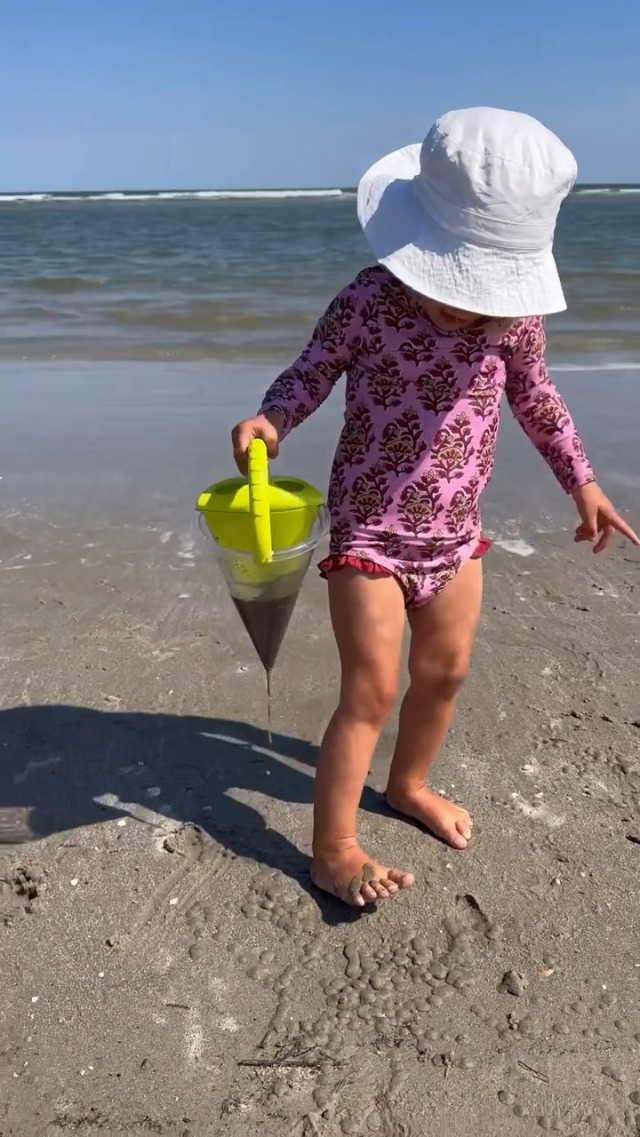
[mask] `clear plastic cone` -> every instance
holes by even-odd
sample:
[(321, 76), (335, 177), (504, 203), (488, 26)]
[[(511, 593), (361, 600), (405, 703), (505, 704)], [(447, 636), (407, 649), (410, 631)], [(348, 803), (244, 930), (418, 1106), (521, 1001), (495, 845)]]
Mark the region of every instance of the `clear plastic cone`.
[(251, 586), (239, 585), (233, 574), (233, 566), (228, 566), (224, 557), (220, 557), (220, 564), (228, 584), (230, 595), (263, 665), (267, 671), (272, 671), (298, 598), (301, 587), (313, 555), (313, 549), (304, 555), (296, 558), (296, 566), (294, 570), (262, 585)]
[(276, 551), (268, 564), (258, 565), (252, 553), (227, 548), (215, 541), (200, 516), (199, 529), (215, 555), (228, 587), (231, 598), (253, 644), (259, 658), (268, 674), (273, 669), (297, 601), (300, 590), (318, 544), (327, 531), (327, 509), (321, 507), (311, 533), (304, 542), (294, 547)]

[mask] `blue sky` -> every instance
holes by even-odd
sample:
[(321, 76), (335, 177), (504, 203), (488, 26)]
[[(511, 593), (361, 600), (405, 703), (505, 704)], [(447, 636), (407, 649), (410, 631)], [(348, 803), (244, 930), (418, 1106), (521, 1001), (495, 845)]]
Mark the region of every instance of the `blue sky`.
[(434, 4), (426, 0), (185, 0), (115, 0), (100, 4), (83, 0), (31, 0), (3, 6), (0, 81), (0, 190), (324, 186), (353, 185), (370, 162), (399, 145), (420, 140), (435, 117), (447, 109), (478, 104), (503, 106), (532, 113), (556, 131), (578, 156), (581, 181), (640, 181), (640, 7), (631, 0), (539, 0), (492, 0)]

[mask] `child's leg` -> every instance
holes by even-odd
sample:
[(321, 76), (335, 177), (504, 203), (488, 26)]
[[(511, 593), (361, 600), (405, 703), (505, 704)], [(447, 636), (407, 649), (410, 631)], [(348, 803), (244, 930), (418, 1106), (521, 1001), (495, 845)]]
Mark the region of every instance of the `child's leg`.
[(320, 749), (315, 787), (312, 877), (317, 886), (356, 906), (384, 897), (414, 882), (410, 874), (372, 862), (357, 844), (356, 821), (363, 785), (380, 732), (395, 700), (405, 616), (403, 596), (399, 586), (391, 577), (362, 574), (348, 567), (328, 575), (331, 617), (342, 668), (340, 702), (327, 730)]
[(393, 808), (421, 822), (431, 831), (456, 848), (465, 848), (471, 833), (472, 822), (468, 813), (427, 788), (425, 782), (428, 772), (435, 761), (453, 716), (457, 694), (466, 676), (481, 608), (482, 590), (481, 560), (468, 561), (447, 587), (428, 604), (411, 612), (410, 685), (401, 708), (398, 739), (388, 780), (387, 799)]

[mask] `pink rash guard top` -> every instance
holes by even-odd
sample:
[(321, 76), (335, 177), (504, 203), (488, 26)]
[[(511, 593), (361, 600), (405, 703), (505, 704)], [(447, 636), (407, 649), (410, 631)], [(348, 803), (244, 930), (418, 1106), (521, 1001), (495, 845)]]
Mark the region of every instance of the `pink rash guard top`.
[(493, 469), (503, 392), (517, 420), (568, 494), (595, 478), (566, 405), (551, 380), (545, 364), (545, 336), (540, 318), (485, 322), (448, 333), (435, 326), (415, 296), (381, 265), (362, 271), (332, 302), (300, 357), (275, 380), (263, 400), (260, 412), (277, 411), (284, 420), (283, 438), (328, 398), (343, 372), (347, 375), (344, 424), (333, 463), (328, 498), (331, 520), (331, 555), (324, 567), (328, 569), (347, 563), (364, 564), (397, 577), (409, 606), (423, 604), (433, 597), (477, 551), (481, 534), (479, 502)]

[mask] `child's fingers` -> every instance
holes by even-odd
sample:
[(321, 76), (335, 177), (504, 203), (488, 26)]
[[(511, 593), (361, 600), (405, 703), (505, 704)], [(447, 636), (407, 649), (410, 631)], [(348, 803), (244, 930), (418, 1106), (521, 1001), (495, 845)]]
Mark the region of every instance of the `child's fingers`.
[(590, 529), (583, 522), (576, 528), (574, 538), (575, 542), (590, 542), (594, 540), (594, 536)]
[(640, 538), (632, 528), (616, 513), (613, 511), (607, 520), (607, 526), (613, 530), (617, 530), (633, 544), (640, 547)]
[(246, 475), (248, 462), (248, 447), (254, 436), (253, 430), (247, 428), (246, 423), (240, 423), (232, 430), (232, 442), (234, 459), (241, 473)]
[(605, 550), (610, 544), (615, 534), (615, 528), (613, 524), (605, 524), (602, 529), (599, 539), (594, 547), (594, 553), (597, 554)]

